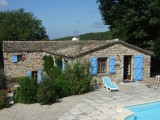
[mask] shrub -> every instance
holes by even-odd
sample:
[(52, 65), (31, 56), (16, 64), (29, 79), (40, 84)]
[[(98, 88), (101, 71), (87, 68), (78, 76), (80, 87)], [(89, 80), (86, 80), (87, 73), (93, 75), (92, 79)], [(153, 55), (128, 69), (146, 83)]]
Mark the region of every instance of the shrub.
[(72, 87), (71, 84), (71, 80), (68, 79), (67, 81), (66, 75), (65, 77), (62, 73), (58, 78), (57, 76), (57, 79), (55, 81), (56, 92), (59, 98), (60, 98), (71, 95), (72, 92), (70, 91), (72, 90), (71, 87)]
[(0, 89), (5, 89), (6, 87), (6, 77), (4, 73), (4, 70), (2, 69), (0, 69)]
[(36, 95), (38, 86), (37, 81), (36, 79), (31, 79), (27, 77), (23, 77), (20, 81), (20, 87), (17, 88), (16, 94), (14, 98), (15, 98), (15, 101), (28, 104), (33, 103), (35, 103), (37, 99), (36, 100)]
[(62, 62), (61, 58), (57, 58), (56, 61), (55, 60), (57, 66), (55, 68), (52, 63), (53, 62), (53, 58), (50, 56), (45, 56), (43, 59), (45, 64), (44, 65), (44, 70), (47, 74), (47, 77), (43, 80), (38, 89), (37, 97), (37, 101), (41, 103), (42, 104), (51, 104), (55, 102), (60, 98), (68, 96), (77, 94), (81, 94), (89, 91), (90, 89), (90, 85), (91, 79), (89, 69), (89, 64), (87, 63), (81, 63), (78, 61), (72, 65), (66, 65), (66, 67), (64, 71), (62, 71)]
[(44, 63), (44, 70), (48, 76), (49, 75), (51, 74), (51, 70), (52, 70), (54, 66), (54, 62), (52, 56), (48, 55), (50, 56), (46, 55), (43, 57)]
[(40, 83), (37, 94), (37, 101), (42, 104), (51, 104), (57, 101), (58, 100), (58, 96), (57, 96), (55, 88), (55, 84), (53, 80), (49, 78), (44, 78), (46, 79), (43, 79), (42, 83)]
[(55, 81), (56, 87), (56, 92), (57, 92), (59, 97), (63, 97), (71, 95), (80, 94), (87, 92), (90, 90), (90, 85), (91, 79), (89, 71), (89, 64), (77, 62), (78, 63), (76, 63), (72, 65), (67, 65), (65, 71), (63, 71), (61, 75), (59, 75)]
[[(68, 68), (73, 70), (71, 70), (73, 75), (70, 77), (72, 77), (71, 82), (72, 80), (71, 84), (72, 82), (71, 86), (72, 84), (72, 94), (81, 94), (89, 91), (90, 89), (90, 85), (91, 79), (89, 69), (89, 64), (87, 63), (80, 63), (78, 60), (77, 63), (76, 63), (72, 66), (67, 66), (71, 68)], [(68, 72), (67, 73), (68, 75)]]
[(56, 58), (55, 60), (56, 64), (56, 68), (57, 67), (61, 69), (62, 67), (62, 58), (60, 57), (61, 58)]
[(0, 90), (0, 109), (6, 108), (9, 107), (9, 102), (7, 96), (7, 91), (3, 90)]

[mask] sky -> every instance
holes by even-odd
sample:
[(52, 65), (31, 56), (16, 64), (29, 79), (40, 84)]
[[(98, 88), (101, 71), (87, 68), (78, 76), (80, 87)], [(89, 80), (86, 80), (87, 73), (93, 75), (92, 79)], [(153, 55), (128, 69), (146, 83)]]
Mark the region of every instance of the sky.
[(32, 12), (38, 19), (42, 20), (42, 24), (46, 29), (47, 34), (51, 40), (52, 39), (68, 36), (73, 36), (74, 34), (78, 35), (93, 32), (101, 32), (108, 31), (108, 26), (104, 25), (102, 19), (102, 18), (98, 9), (98, 4), (95, 2), (98, 0), (0, 0), (0, 11), (11, 10), (15, 10), (20, 8), (24, 8), (26, 12)]

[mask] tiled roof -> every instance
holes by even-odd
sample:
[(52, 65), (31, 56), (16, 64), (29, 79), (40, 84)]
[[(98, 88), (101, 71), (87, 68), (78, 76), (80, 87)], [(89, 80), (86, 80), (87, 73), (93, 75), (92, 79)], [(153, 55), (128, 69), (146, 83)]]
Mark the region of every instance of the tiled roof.
[(105, 48), (111, 46), (115, 44), (121, 44), (125, 46), (129, 47), (133, 49), (135, 49), (146, 54), (150, 55), (154, 54), (152, 52), (145, 50), (135, 46), (119, 40), (117, 39), (113, 39), (115, 40), (102, 40), (104, 41), (89, 40), (81, 41), (83, 40), (75, 41), (4, 41), (3, 44), (3, 51), (6, 52), (38, 52), (42, 51), (58, 55), (60, 55), (68, 57), (76, 57), (77, 55), (84, 54), (100, 49)]

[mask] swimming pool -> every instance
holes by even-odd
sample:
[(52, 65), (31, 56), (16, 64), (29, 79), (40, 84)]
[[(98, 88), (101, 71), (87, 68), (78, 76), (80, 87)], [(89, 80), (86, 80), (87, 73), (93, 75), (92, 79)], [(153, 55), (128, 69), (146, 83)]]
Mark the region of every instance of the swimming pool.
[(126, 108), (131, 111), (134, 112), (134, 115), (128, 117), (124, 120), (160, 120), (160, 102), (155, 102), (151, 103), (143, 104), (133, 106), (125, 107)]

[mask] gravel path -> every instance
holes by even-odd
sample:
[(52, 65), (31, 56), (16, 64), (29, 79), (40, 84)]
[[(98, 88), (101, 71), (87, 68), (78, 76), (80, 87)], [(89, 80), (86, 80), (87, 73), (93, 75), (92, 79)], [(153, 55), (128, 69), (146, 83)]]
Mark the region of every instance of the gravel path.
[(16, 104), (10, 108), (6, 108), (0, 111), (0, 120), (56, 120), (60, 117), (65, 113), (68, 111), (77, 104), (80, 103), (83, 98), (84, 95), (80, 95), (78, 96), (74, 96), (66, 97), (62, 99), (62, 102), (60, 102), (50, 105), (41, 105), (37, 103), (35, 104), (19, 104), (21, 103)]

